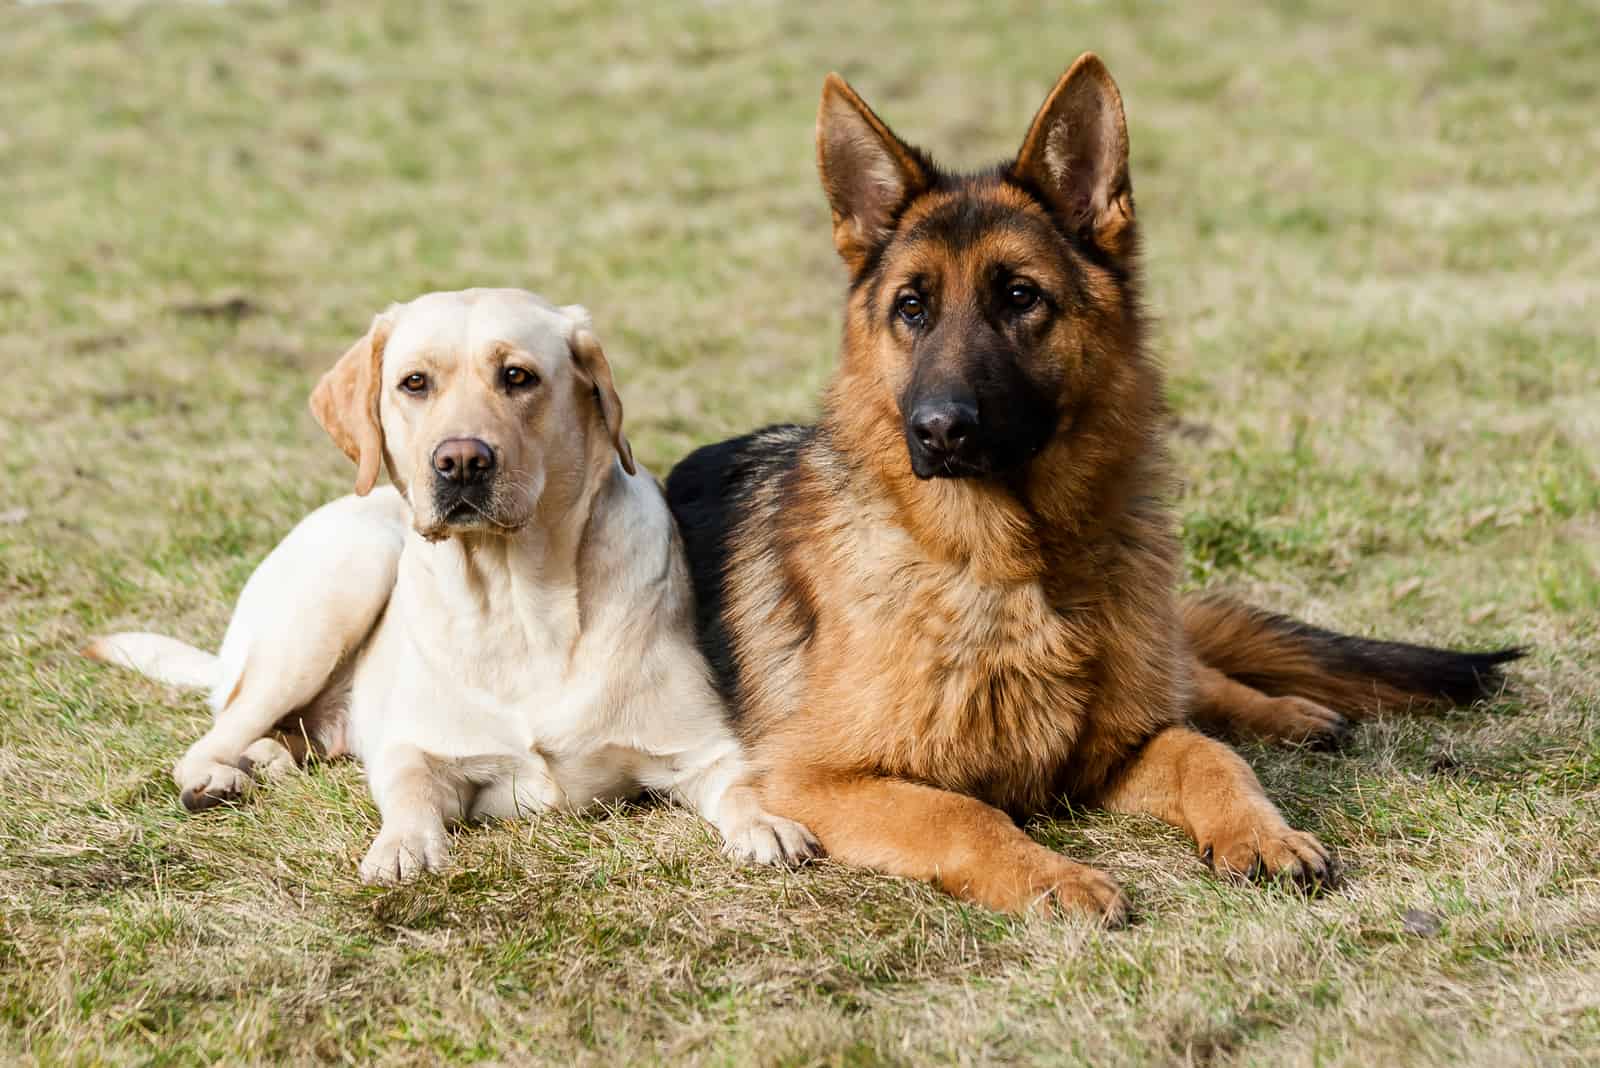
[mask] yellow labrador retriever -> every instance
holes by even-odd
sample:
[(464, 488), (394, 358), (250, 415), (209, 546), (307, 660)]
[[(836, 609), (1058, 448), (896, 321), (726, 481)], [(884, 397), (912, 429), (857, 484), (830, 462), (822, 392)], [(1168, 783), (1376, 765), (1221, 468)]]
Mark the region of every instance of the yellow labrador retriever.
[[(382, 831), (359, 868), (365, 881), (397, 881), (447, 863), (446, 824), (478, 818), (506, 818), (661, 789), (718, 827), (731, 854), (767, 863), (812, 856), (816, 842), (801, 825), (764, 813), (745, 780), (742, 753), (694, 639), (691, 589), (679, 539), (658, 482), (634, 465), (608, 363), (581, 306), (557, 307), (523, 290), (481, 289), (427, 295), (384, 312), (318, 385), (311, 400), (315, 417), (358, 466), (356, 492), (307, 516), (270, 554), (245, 585), (218, 656), (152, 633), (97, 639), (86, 653), (173, 683), (210, 688), (216, 723), (175, 766), (184, 805), (195, 811), (241, 795), (256, 774), (291, 768), (308, 746), (332, 757), (350, 752), (362, 761), (382, 817)], [(373, 489), (383, 465), (395, 488)]]

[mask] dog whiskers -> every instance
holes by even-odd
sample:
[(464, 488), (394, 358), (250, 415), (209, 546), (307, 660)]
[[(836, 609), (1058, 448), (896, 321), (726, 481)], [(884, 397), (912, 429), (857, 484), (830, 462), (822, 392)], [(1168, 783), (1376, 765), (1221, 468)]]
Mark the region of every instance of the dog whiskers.
[(508, 532), (513, 532), (520, 528), (516, 525), (508, 524), (503, 522), (468, 499), (462, 497), (457, 503), (465, 506), (474, 512), (488, 524)]

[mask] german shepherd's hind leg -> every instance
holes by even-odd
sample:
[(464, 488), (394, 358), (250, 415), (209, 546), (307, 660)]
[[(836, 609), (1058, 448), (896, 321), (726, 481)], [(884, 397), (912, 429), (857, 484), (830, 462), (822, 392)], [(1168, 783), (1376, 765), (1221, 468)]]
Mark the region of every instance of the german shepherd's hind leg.
[(1099, 804), (1111, 811), (1152, 815), (1189, 833), (1214, 871), (1227, 876), (1254, 879), (1287, 879), (1308, 887), (1332, 886), (1338, 878), (1333, 854), (1311, 834), (1292, 829), (1267, 797), (1250, 767), (1225, 744), (1183, 727), (1169, 727), (1154, 735), (1120, 770), (1100, 796)]
[(1503, 666), (1526, 654), (1520, 647), (1470, 652), (1340, 634), (1214, 594), (1183, 598), (1181, 605), (1183, 628), (1197, 665), (1197, 701), (1192, 717), (1208, 727), (1294, 741), (1312, 741), (1332, 736), (1313, 723), (1331, 710), (1356, 722), (1381, 712), (1405, 714), (1495, 697), (1505, 685)]
[(1294, 696), (1272, 697), (1195, 660), (1193, 696), (1188, 718), (1203, 728), (1236, 735), (1241, 734), (1280, 741), (1318, 746), (1335, 746), (1349, 734), (1350, 726), (1344, 716), (1312, 700)]
[(956, 896), (991, 908), (1014, 913), (1064, 911), (1086, 914), (1112, 927), (1127, 921), (1127, 902), (1109, 874), (1075, 862), (1033, 841), (1007, 814), (975, 798), (916, 783), (884, 777), (780, 770), (767, 777), (762, 794), (768, 808), (807, 824), (831, 859), (893, 875), (929, 881)]

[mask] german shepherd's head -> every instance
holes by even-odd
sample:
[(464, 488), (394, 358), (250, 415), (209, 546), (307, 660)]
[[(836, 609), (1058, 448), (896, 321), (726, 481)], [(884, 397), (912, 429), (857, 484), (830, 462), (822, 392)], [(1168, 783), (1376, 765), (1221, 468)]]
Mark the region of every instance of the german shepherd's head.
[(852, 276), (845, 348), (834, 406), (845, 396), (858, 426), (866, 419), (883, 451), (891, 425), (917, 478), (1016, 482), (1044, 449), (1072, 432), (1086, 410), (1138, 389), (1140, 321), (1135, 272), (1136, 238), (1124, 114), (1118, 89), (1100, 59), (1086, 53), (1064, 74), (1038, 111), (1014, 159), (978, 175), (953, 175), (940, 170), (926, 153), (900, 140), (838, 75), (827, 77), (818, 118), (819, 169), (832, 210), (834, 241)]

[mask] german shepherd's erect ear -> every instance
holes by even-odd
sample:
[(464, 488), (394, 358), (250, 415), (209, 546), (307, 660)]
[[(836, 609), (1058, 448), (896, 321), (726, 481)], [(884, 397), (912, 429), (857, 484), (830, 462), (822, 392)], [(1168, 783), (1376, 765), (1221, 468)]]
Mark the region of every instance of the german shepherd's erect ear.
[(1128, 163), (1129, 153), (1125, 118), (1120, 93), (1107, 68), (1094, 53), (1083, 53), (1062, 77), (1037, 113), (1010, 170), (1011, 177), (1041, 193), (1066, 228), (1118, 259), (1132, 253), (1134, 211)]
[(871, 250), (887, 235), (897, 214), (911, 199), (926, 188), (932, 176), (932, 166), (921, 152), (899, 140), (837, 72), (826, 77), (817, 122), (817, 152), (821, 181), (832, 209), (834, 244), (853, 274), (858, 274), (870, 256)]

